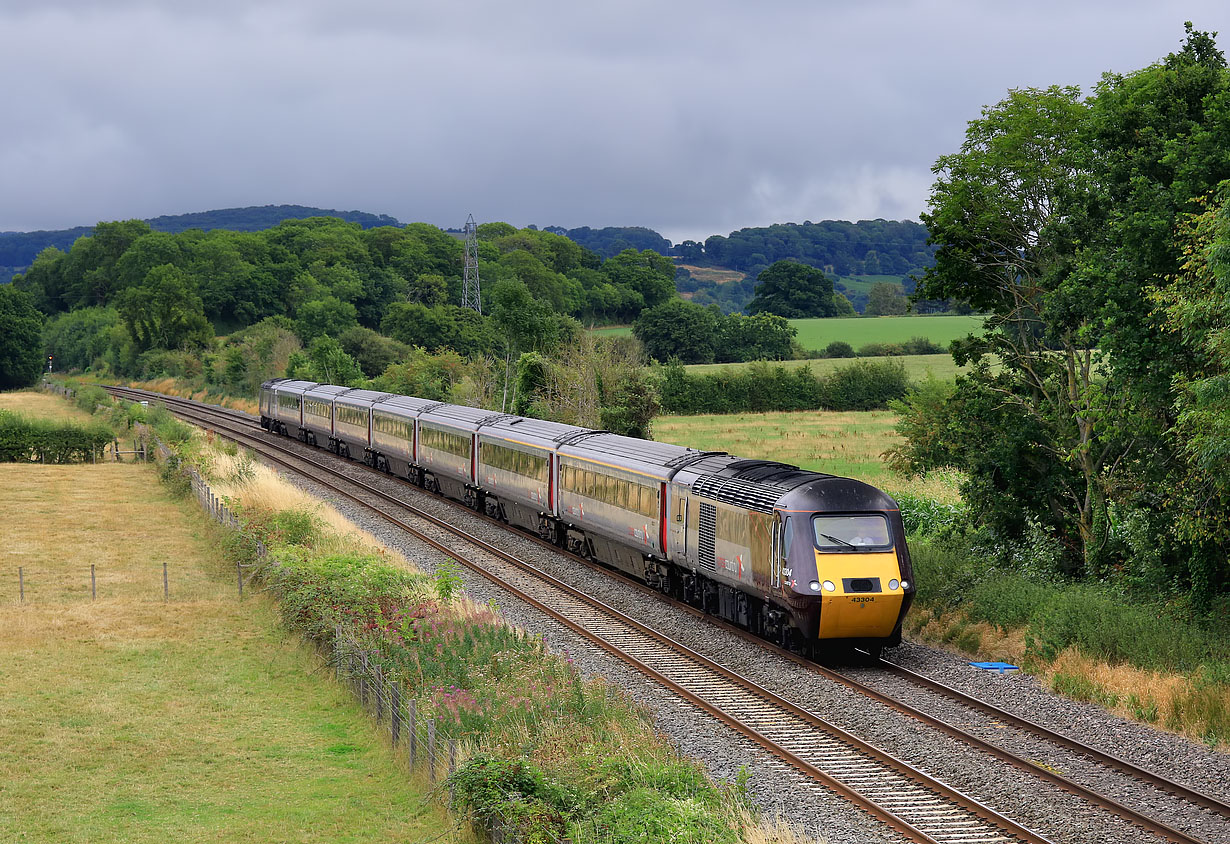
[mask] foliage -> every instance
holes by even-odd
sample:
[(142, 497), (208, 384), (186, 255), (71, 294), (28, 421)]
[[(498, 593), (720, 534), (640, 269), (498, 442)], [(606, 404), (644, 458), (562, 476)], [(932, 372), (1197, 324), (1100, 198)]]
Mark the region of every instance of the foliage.
[(878, 283), (873, 285), (868, 295), (868, 303), (864, 313), (869, 316), (901, 315), (907, 312), (908, 304), (899, 286), (885, 283)]
[[(928, 233), (926, 228), (913, 221), (888, 221), (880, 219), (856, 222), (832, 221), (775, 224), (767, 227), (745, 228), (726, 236), (714, 235), (705, 240), (702, 257), (706, 264), (757, 273), (774, 262), (790, 259), (842, 276), (886, 273), (900, 275), (920, 272), (930, 265), (932, 251), (927, 245)], [(700, 258), (693, 249), (692, 260)]]
[(35, 307), (31, 296), (8, 285), (0, 286), (0, 390), (30, 386), (37, 381), (44, 364), (41, 337), (43, 317)]
[(340, 344), (328, 335), (322, 335), (314, 340), (307, 351), (292, 354), (289, 359), (286, 373), (287, 377), (323, 383), (355, 387), (366, 386), (366, 380), (357, 362), (343, 350)]
[(1019, 538), (1033, 525), (1058, 537), (1070, 573), (1101, 579), (1142, 569), (1127, 558), (1145, 547), (1124, 527), (1161, 508), (1170, 512), (1172, 525), (1145, 553), (1150, 570), (1170, 572), (1172, 582), (1206, 603), (1230, 581), (1224, 499), (1209, 468), (1217, 461), (1218, 378), (1216, 344), (1227, 315), (1218, 305), (1215, 221), (1211, 216), (1188, 225), (1189, 215), (1204, 212), (1205, 197), (1229, 175), (1230, 75), (1211, 35), (1188, 26), (1184, 47), (1157, 64), (1127, 75), (1108, 74), (1085, 101), (1074, 88), (1018, 89), (970, 124), (961, 152), (940, 158), (926, 221), (938, 247), (935, 265), (919, 285), (916, 296), (959, 301), (990, 314), (983, 335), (953, 346), (958, 362), (996, 360), (1000, 367), (975, 366), (940, 410), (920, 407), (910, 427), (927, 442), (912, 453), (920, 465), (936, 457), (957, 463), (970, 477), (963, 491), (977, 519), (1007, 539)]
[(99, 423), (84, 425), (39, 419), (30, 419), (10, 411), (0, 410), (0, 462), (74, 463), (96, 459), (104, 447), (112, 441), (114, 435), (110, 429)]
[(824, 349), (824, 356), (828, 358), (850, 358), (855, 357), (855, 352), (851, 344), (843, 341), (831, 341)]
[(813, 267), (793, 261), (782, 260), (774, 263), (758, 274), (754, 297), (745, 309), (749, 314), (768, 313), (791, 319), (836, 316), (839, 312), (835, 302), (833, 281), (821, 271)]
[(48, 320), (43, 328), (43, 347), (47, 354), (53, 356), (53, 366), (56, 371), (86, 370), (94, 367), (96, 363), (104, 363), (108, 353), (117, 342), (116, 330), (122, 326), (118, 312), (113, 308), (86, 308), (60, 314)]
[(646, 309), (635, 322), (632, 331), (650, 357), (663, 361), (674, 359), (686, 364), (711, 362), (714, 357), (720, 313), (680, 299), (671, 299), (662, 304)]
[(662, 407), (665, 412), (681, 414), (755, 412), (818, 409), (835, 410), (867, 410), (887, 407), (889, 402), (904, 397), (909, 387), (904, 367), (900, 362), (858, 361), (848, 366), (836, 368), (827, 375), (816, 376), (808, 366), (793, 370), (758, 362), (745, 370), (693, 375), (675, 363), (662, 369), (660, 389)]

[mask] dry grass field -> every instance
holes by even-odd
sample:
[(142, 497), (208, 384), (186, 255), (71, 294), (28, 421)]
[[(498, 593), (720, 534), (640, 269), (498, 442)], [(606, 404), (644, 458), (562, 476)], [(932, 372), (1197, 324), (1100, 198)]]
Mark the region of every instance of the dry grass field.
[(92, 417), (67, 401), (49, 393), (30, 390), (0, 393), (0, 410), (13, 411), (31, 418), (55, 419), (80, 422), (89, 421)]
[[(347, 693), (329, 679), (318, 658), (282, 631), (272, 606), (258, 595), (240, 601), (217, 534), (190, 503), (170, 499), (150, 466), (113, 464), (72, 466), (0, 465), (0, 491), (7, 503), (5, 541), (0, 547), (0, 776), (0, 840), (34, 842), (367, 842), (470, 840), (468, 833), (454, 836), (448, 819), (406, 784), (406, 773)], [(0, 395), (0, 408), (24, 401), (53, 412), (36, 397)], [(90, 600), (89, 564), (97, 566), (98, 599)], [(170, 601), (163, 602), (162, 562), (170, 572)], [(25, 572), (26, 602), (19, 602), (17, 567)]]
[(658, 417), (653, 424), (653, 435), (656, 440), (708, 450), (724, 451), (741, 456), (776, 460), (823, 472), (857, 478), (894, 492), (909, 492), (945, 501), (957, 501), (960, 478), (955, 474), (935, 473), (923, 479), (907, 479), (891, 473), (884, 465), (882, 454), (900, 440), (894, 429), (898, 416), (890, 411), (844, 412), (802, 411), (792, 412)]

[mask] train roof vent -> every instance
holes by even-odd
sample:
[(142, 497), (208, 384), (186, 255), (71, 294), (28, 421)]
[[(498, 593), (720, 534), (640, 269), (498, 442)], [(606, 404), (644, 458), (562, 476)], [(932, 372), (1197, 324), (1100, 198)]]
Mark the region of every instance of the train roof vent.
[(692, 483), (692, 491), (697, 494), (741, 507), (767, 513), (771, 513), (782, 492), (779, 488), (760, 484), (746, 480), (715, 475), (704, 475)]
[(749, 459), (732, 463), (725, 467), (737, 478), (762, 483), (778, 485), (783, 491), (787, 491), (807, 481), (822, 477), (833, 477), (833, 476), (809, 470), (803, 470), (796, 466), (773, 461)]
[(711, 456), (718, 456), (726, 454), (726, 452), (716, 451), (701, 451), (689, 450), (688, 452), (680, 455), (667, 461), (662, 465), (666, 468), (680, 469)]
[(558, 446), (572, 445), (590, 437), (612, 433), (604, 430), (585, 430), (583, 431), (576, 431), (566, 432), (554, 439)]

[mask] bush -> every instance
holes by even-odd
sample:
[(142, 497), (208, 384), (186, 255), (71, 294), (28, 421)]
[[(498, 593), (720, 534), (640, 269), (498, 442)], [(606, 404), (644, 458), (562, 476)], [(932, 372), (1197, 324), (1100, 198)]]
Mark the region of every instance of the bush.
[(84, 425), (26, 418), (10, 411), (0, 411), (0, 462), (28, 462), (67, 463), (87, 461), (96, 457), (113, 438), (112, 430), (96, 423)]
[(939, 354), (945, 351), (943, 347), (926, 337), (917, 336), (911, 338), (902, 345), (904, 353), (908, 355), (918, 355)]
[(843, 341), (833, 341), (826, 345), (822, 355), (827, 358), (850, 358), (855, 357), (855, 351), (850, 343)]
[(892, 494), (900, 508), (905, 529), (908, 535), (932, 536), (948, 532), (958, 528), (968, 522), (969, 516), (968, 508), (964, 503), (948, 504), (909, 493)]
[(905, 348), (903, 344), (891, 343), (871, 343), (861, 346), (858, 350), (858, 357), (901, 356), (905, 354)]
[(860, 361), (831, 372), (827, 377), (822, 379), (824, 390), (822, 405), (824, 409), (842, 411), (857, 411), (888, 408), (890, 402), (903, 398), (909, 390), (909, 384), (904, 365), (900, 362), (880, 362)]
[(877, 362), (859, 361), (818, 378), (807, 366), (792, 370), (758, 361), (742, 371), (724, 370), (710, 374), (692, 375), (679, 365), (664, 367), (659, 389), (662, 411), (669, 413), (688, 414), (787, 411), (819, 409), (843, 411), (883, 409), (892, 401), (906, 395), (909, 386), (903, 363), (897, 362)]

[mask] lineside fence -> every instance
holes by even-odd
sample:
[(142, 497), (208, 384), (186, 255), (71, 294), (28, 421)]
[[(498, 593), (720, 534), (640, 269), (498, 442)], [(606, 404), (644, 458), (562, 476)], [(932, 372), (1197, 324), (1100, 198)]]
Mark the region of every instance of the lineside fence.
[[(409, 779), (420, 784), (425, 780), (437, 797), (445, 797), (437, 788), (448, 787), (448, 798), (451, 802), (452, 788), (446, 781), (478, 745), (477, 738), (459, 730), (452, 719), (441, 720), (419, 710), (419, 700), (395, 679), (387, 676), (374, 651), (366, 647), (353, 631), (340, 625), (335, 628), (332, 641), (323, 647), (323, 657), (332, 668), (338, 682), (350, 689), (362, 708), (377, 724), (388, 740), (393, 751), (406, 767)], [(175, 467), (188, 478), (194, 498), (210, 518), (224, 527), (249, 537), (255, 544), (258, 563), (246, 565), (236, 561), (236, 582), (240, 600), (251, 587), (258, 570), (278, 563), (263, 542), (249, 534), (232, 508), (216, 494), (194, 466), (179, 464), (179, 458), (148, 426), (140, 425), (140, 434), (150, 442), (152, 454), (157, 461)], [(508, 795), (508, 812), (497, 809), (485, 831), (496, 844), (519, 844), (514, 811), (519, 794)], [(544, 844), (569, 844), (569, 838), (541, 837), (534, 839)]]

